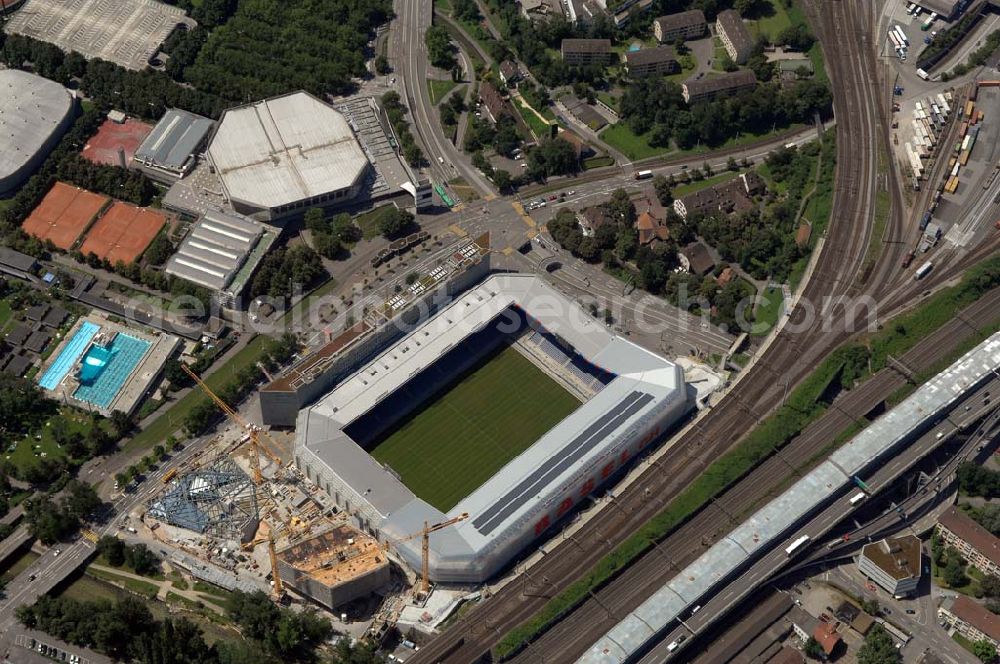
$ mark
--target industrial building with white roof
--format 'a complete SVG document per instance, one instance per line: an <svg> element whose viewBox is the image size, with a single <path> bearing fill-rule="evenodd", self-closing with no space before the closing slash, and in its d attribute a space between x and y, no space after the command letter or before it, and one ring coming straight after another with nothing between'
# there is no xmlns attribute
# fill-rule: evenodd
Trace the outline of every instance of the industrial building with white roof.
<svg viewBox="0 0 1000 664"><path fill-rule="evenodd" d="M344 116L328 104L305 92L297 92L231 109L224 114L208 148L208 156L221 181L225 197L237 212L250 215L261 214L267 221L299 213L307 207L337 205L354 199L361 190L370 169L369 161Z"/></svg>
<svg viewBox="0 0 1000 664"><path fill-rule="evenodd" d="M434 523L464 513L471 515L466 521L430 535L430 578L439 582L482 582L499 572L509 561L571 511L574 503L612 478L657 437L684 416L692 406L681 367L618 336L533 274L489 274L403 335L397 335L367 357L315 403L300 410L296 424L295 463L365 529L382 539L397 540L420 529L427 522ZM542 334L594 369L592 396L445 514L425 502L364 450L354 434L368 427L387 429L421 404L400 404L394 395L433 366L476 362L479 345L466 342L474 335L491 332L506 324L503 334L524 338ZM419 569L421 558L420 541L408 541L396 547L409 566Z"/></svg>
<svg viewBox="0 0 1000 664"><path fill-rule="evenodd" d="M618 664L630 661L645 649L650 642L667 631L686 610L702 601L723 581L732 577L754 560L783 541L803 519L847 490L854 476L868 471L894 451L931 427L968 392L993 377L1000 366L1000 332L980 344L833 453L822 463L720 540L600 638L578 661L582 664Z"/></svg>
<svg viewBox="0 0 1000 664"><path fill-rule="evenodd" d="M219 291L227 287L263 233L261 225L246 218L215 211L210 211L197 221L183 241L177 251L167 262L165 270L168 274L182 278L215 291Z"/></svg>
<svg viewBox="0 0 1000 664"><path fill-rule="evenodd" d="M9 193L26 180L41 164L57 143L72 122L75 97L66 87L49 80L20 70L0 70L0 195Z"/></svg>

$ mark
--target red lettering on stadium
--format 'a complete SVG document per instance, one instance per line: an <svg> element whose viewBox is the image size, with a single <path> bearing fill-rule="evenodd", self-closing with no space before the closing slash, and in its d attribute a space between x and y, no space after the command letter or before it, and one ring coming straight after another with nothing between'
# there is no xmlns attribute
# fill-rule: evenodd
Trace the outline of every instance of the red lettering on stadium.
<svg viewBox="0 0 1000 664"><path fill-rule="evenodd" d="M608 463L602 468L601 475L601 479L606 479L613 473L614 467L614 461Z"/></svg>
<svg viewBox="0 0 1000 664"><path fill-rule="evenodd" d="M550 525L550 519L548 515L545 515L536 523L534 528L535 536L541 535Z"/></svg>
<svg viewBox="0 0 1000 664"><path fill-rule="evenodd" d="M585 497L592 492L595 486L595 482L593 478L589 478L580 486L579 494L581 498Z"/></svg>
<svg viewBox="0 0 1000 664"><path fill-rule="evenodd" d="M630 456L630 452L626 449L622 450L619 461L620 464L624 465L628 460Z"/></svg>
<svg viewBox="0 0 1000 664"><path fill-rule="evenodd" d="M566 514L573 506L573 502L572 498L568 497L562 500L557 511L557 517L560 517Z"/></svg>

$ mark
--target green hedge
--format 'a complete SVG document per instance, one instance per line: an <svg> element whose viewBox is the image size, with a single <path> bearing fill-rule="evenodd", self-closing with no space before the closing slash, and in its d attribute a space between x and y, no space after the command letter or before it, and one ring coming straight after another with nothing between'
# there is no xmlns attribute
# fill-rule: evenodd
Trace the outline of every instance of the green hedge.
<svg viewBox="0 0 1000 664"><path fill-rule="evenodd" d="M792 390L784 405L746 436L740 444L713 463L662 511L600 561L583 577L551 600L534 616L508 633L493 649L498 660L510 657L557 622L648 550L652 544L661 540L759 463L784 446L825 410L821 397L834 382L840 380L848 365L856 363L862 346L850 342L834 350L808 377ZM872 363L876 370L884 365L885 353L902 354L925 336L953 318L959 310L1000 284L1000 257L995 257L967 272L960 285L943 291L893 325L872 335L868 340L874 355Z"/></svg>

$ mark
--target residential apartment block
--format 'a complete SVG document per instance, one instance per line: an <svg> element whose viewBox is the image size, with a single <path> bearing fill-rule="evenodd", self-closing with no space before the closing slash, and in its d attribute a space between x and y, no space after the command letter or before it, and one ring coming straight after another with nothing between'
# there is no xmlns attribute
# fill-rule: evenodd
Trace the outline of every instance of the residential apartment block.
<svg viewBox="0 0 1000 664"><path fill-rule="evenodd" d="M569 65L576 66L595 64L604 64L610 61L614 54L611 48L611 39L563 39L561 43L561 52L563 60Z"/></svg>
<svg viewBox="0 0 1000 664"><path fill-rule="evenodd" d="M731 59L738 64L745 64L753 47L753 40L740 15L735 10L729 9L718 13L716 24L716 33L719 37Z"/></svg>
<svg viewBox="0 0 1000 664"><path fill-rule="evenodd" d="M696 39L702 37L706 32L707 24L704 14L701 10L690 10L656 18L653 22L654 34L659 43L673 43L678 39Z"/></svg>
<svg viewBox="0 0 1000 664"><path fill-rule="evenodd" d="M985 574L1000 575L1000 540L953 505L939 518L936 530L947 546L953 546L972 565Z"/></svg>
<svg viewBox="0 0 1000 664"><path fill-rule="evenodd" d="M659 75L675 73L680 71L680 67L673 49L665 45L657 48L643 49L636 51L630 51L625 54L625 62L628 75L633 78L640 78L653 75Z"/></svg>
<svg viewBox="0 0 1000 664"><path fill-rule="evenodd" d="M721 96L730 96L756 87L757 81L753 72L748 70L739 70L739 71L688 81L682 85L682 94L685 101L690 105L704 101L709 101Z"/></svg>
<svg viewBox="0 0 1000 664"><path fill-rule="evenodd" d="M994 647L1000 647L1000 617L994 614L967 596L961 595L944 599L938 610L939 618L950 625L959 633L967 639L973 642L984 640L992 643Z"/></svg>

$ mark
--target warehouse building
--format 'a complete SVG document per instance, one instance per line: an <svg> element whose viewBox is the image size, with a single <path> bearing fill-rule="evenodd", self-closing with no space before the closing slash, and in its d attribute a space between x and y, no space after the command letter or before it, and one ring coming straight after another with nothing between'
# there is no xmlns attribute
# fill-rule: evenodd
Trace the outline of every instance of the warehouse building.
<svg viewBox="0 0 1000 664"><path fill-rule="evenodd" d="M139 146L133 156L132 167L144 173L151 178L169 186L186 175L195 167L197 155L204 145L215 123L210 119L179 109L169 109Z"/></svg>
<svg viewBox="0 0 1000 664"><path fill-rule="evenodd" d="M898 599L915 593L921 577L921 542L915 535L907 535L899 538L881 540L864 546L858 561L859 571Z"/></svg>
<svg viewBox="0 0 1000 664"><path fill-rule="evenodd" d="M22 184L41 164L58 142L72 122L75 99L74 95L62 85L36 75L13 69L0 70L0 196L8 194Z"/></svg>
<svg viewBox="0 0 1000 664"><path fill-rule="evenodd" d="M358 196L371 169L368 159L344 116L332 107L306 92L297 92L231 109L224 114L206 153L221 181L224 196L237 212L248 215L258 215L264 220L275 220L298 214L311 207L331 207L349 203Z"/></svg>
<svg viewBox="0 0 1000 664"><path fill-rule="evenodd" d="M705 34L707 27L706 19L702 10L696 9L665 16L654 19L653 23L654 35L659 43L673 43L678 39L696 39L701 37Z"/></svg>
<svg viewBox="0 0 1000 664"><path fill-rule="evenodd" d="M735 10L727 9L718 14L716 24L716 32L723 44L730 58L737 64L741 65L746 63L753 47L753 40L741 17Z"/></svg>
<svg viewBox="0 0 1000 664"><path fill-rule="evenodd" d="M232 299L240 294L267 247L260 245L266 231L260 224L240 215L209 211L195 223L182 242L176 253L169 259L165 267L167 274L184 279Z"/></svg>

